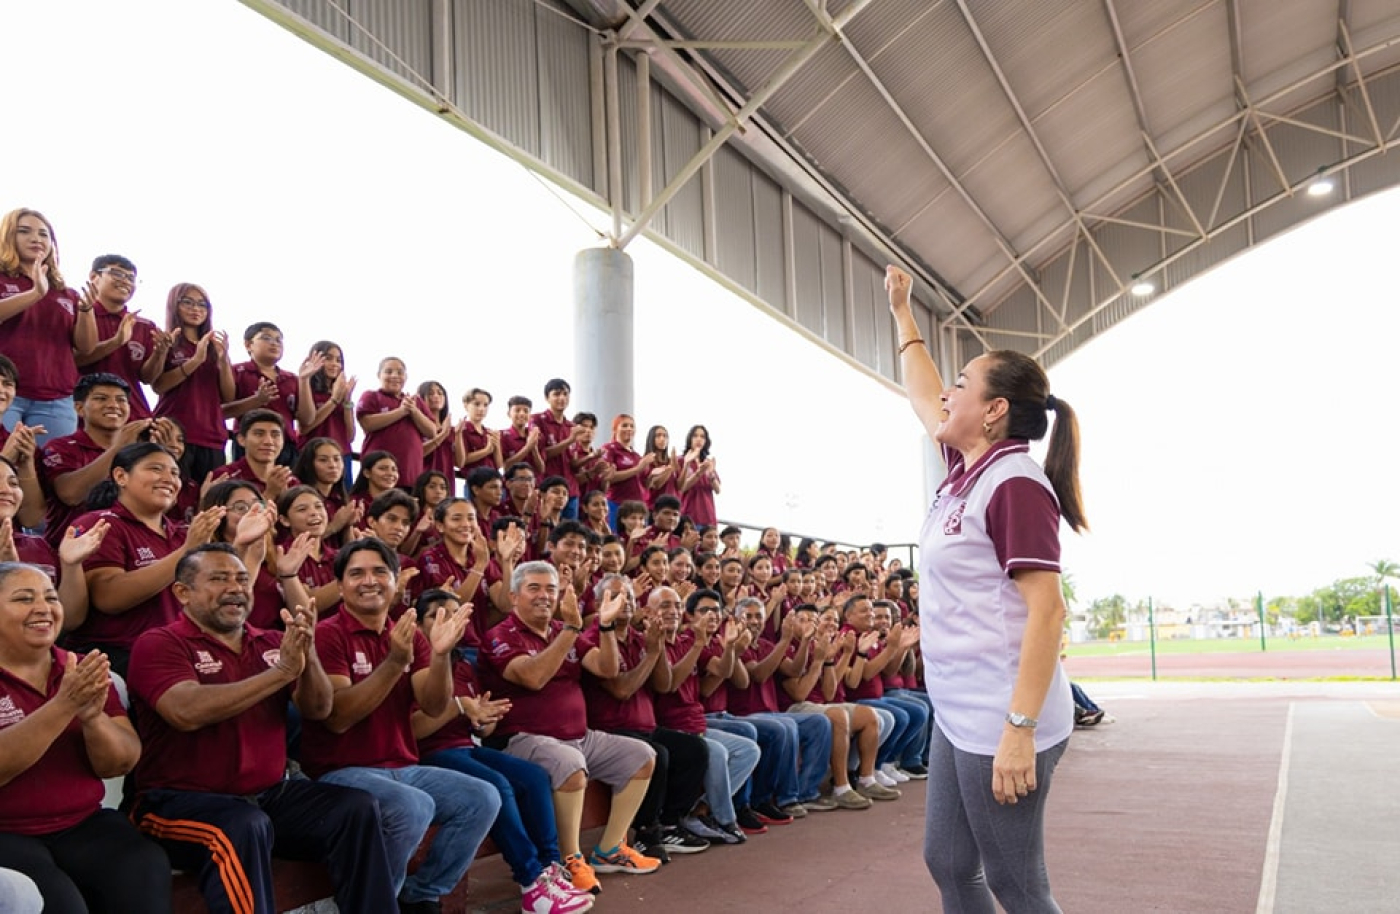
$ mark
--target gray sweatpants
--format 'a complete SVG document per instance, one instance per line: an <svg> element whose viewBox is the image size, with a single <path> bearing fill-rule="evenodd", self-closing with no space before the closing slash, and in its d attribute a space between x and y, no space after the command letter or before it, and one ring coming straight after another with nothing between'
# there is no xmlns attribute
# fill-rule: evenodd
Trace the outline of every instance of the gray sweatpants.
<svg viewBox="0 0 1400 914"><path fill-rule="evenodd" d="M1044 857L1043 823L1052 772L1067 746L1068 739L1036 754L1037 789L1013 804L999 805L991 790L993 757L967 753L953 747L936 723L931 728L924 860L940 891L944 914L996 914L995 898L1009 914L1058 914L1061 910L1051 895Z"/></svg>

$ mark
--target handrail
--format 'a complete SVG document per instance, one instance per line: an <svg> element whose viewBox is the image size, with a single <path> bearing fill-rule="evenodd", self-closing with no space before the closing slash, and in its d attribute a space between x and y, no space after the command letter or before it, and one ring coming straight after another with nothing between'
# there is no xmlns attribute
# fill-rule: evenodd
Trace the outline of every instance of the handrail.
<svg viewBox="0 0 1400 914"><path fill-rule="evenodd" d="M836 538L820 537L776 527L791 539L795 548L797 542L804 538L810 538L822 543L830 543L845 549L852 549L858 552L869 548L870 542L856 543ZM901 558L904 566L917 571L918 544L911 542L903 543L885 543L889 555ZM753 531L760 535L763 529L777 526L772 524L757 525L738 520L720 518L716 525L721 528L732 525L746 531ZM904 554L900 556L896 554L896 550L902 550Z"/></svg>

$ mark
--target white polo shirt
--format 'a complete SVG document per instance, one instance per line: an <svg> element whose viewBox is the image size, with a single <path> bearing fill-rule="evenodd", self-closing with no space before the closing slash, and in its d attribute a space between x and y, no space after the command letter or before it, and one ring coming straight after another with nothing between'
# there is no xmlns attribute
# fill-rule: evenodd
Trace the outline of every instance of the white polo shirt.
<svg viewBox="0 0 1400 914"><path fill-rule="evenodd" d="M1018 670L1028 610L1010 572L1026 568L1059 572L1059 505L1047 477L1030 455L1027 440L1008 439L997 443L970 468L964 468L962 455L946 446L942 451L950 473L940 486L920 536L920 625L926 684L935 709L935 720L949 741L960 750L981 755L996 755ZM1069 680L1058 663L1034 733L1037 752L1065 740L1074 729ZM1036 709L1015 709L1034 717Z"/></svg>

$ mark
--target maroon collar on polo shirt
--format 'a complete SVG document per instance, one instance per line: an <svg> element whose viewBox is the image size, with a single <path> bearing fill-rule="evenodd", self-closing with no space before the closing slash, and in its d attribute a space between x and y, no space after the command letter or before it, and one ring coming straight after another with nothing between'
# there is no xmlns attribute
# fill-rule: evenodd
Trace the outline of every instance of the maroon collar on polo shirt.
<svg viewBox="0 0 1400 914"><path fill-rule="evenodd" d="M955 497L965 497L977 480L990 465L1005 456L1014 453L1028 453L1030 443L1025 439L1004 439L995 443L969 468L955 478L951 476L944 482L949 488L949 493Z"/></svg>
<svg viewBox="0 0 1400 914"><path fill-rule="evenodd" d="M143 520L137 517L124 505L119 500L107 509L107 513L130 523L150 529ZM161 535L168 540L174 539L181 525L176 523L163 514L160 519L162 527Z"/></svg>
<svg viewBox="0 0 1400 914"><path fill-rule="evenodd" d="M245 622L243 626L242 639L239 648L235 648L216 636L203 629L182 611L175 621L170 624L169 628L184 640L199 639L231 654L238 654L245 650L249 644L266 632Z"/></svg>
<svg viewBox="0 0 1400 914"><path fill-rule="evenodd" d="M347 632L366 631L378 637L387 633L391 628L387 614L383 629L377 630L366 623L347 608L342 602L336 616L340 624Z"/></svg>

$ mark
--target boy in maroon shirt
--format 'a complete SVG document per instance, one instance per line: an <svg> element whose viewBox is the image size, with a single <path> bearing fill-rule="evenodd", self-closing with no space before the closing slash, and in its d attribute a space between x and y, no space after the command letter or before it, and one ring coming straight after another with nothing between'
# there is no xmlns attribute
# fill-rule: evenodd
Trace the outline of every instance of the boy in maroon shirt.
<svg viewBox="0 0 1400 914"><path fill-rule="evenodd" d="M517 395L508 399L508 415L512 424L500 433L500 448L503 460L503 468L508 469L515 463L525 462L532 467L536 474L544 474L545 462L541 448L541 433L539 428L530 424L532 401L525 397Z"/></svg>
<svg viewBox="0 0 1400 914"><path fill-rule="evenodd" d="M234 400L223 404L222 411L225 418L238 419L252 409L263 408L270 409L282 417L284 430L294 429L297 421L309 424L315 413L315 405L311 398L301 396L301 382L298 376L278 367L285 347L281 330L271 322L261 321L248 326L244 333L244 344L250 360L232 366L235 387ZM290 435L284 435L283 449L275 462L289 467L295 460L296 450ZM234 457L242 457L242 449L235 444Z"/></svg>
<svg viewBox="0 0 1400 914"><path fill-rule="evenodd" d="M530 417L531 424L541 432L539 444L544 462L542 474L560 476L565 480L570 496L563 515L571 520L577 517L578 485L574 472L573 453L575 446L584 439L588 431L565 418L571 395L570 385L562 379L554 378L545 383L544 393L548 408Z"/></svg>
<svg viewBox="0 0 1400 914"><path fill-rule="evenodd" d="M243 456L221 469L219 475L229 479L248 481L260 487L266 500L275 501L288 489L300 484L287 466L278 462L286 450L287 427L281 414L272 410L258 408L244 413L238 420L238 432L235 440Z"/></svg>
<svg viewBox="0 0 1400 914"><path fill-rule="evenodd" d="M93 350L75 356L80 373L87 374L103 372L113 374L125 380L130 387L131 419L147 419L153 414L141 383L151 384L163 372L166 349L156 345L156 337L161 334L154 323L126 309L135 292L137 268L130 260L120 255L107 254L97 257L92 264L88 290L84 292L84 304L93 304L99 342Z"/></svg>
<svg viewBox="0 0 1400 914"><path fill-rule="evenodd" d="M134 646L130 686L146 748L137 771L138 800L132 817L144 831L166 846L177 865L199 873L201 889L211 910L276 911L271 864L273 856L327 861L340 911L373 914L394 910L395 898L377 804L367 792L286 776L287 701L293 701L305 720L322 720L331 712L332 688L315 652L314 616L305 609L280 611L287 633L257 629L245 623L251 607L251 577L230 544L214 543L198 547L180 559L173 590L184 611L172 625L144 633Z"/></svg>
<svg viewBox="0 0 1400 914"><path fill-rule="evenodd" d="M544 767L551 777L561 850L575 887L599 892L595 872L654 873L661 861L638 853L626 844L627 830L645 796L654 767L654 750L638 740L588 729L585 700L580 683L583 669L604 679L618 675L617 619L624 601L615 593L599 609L599 650L583 660L576 645L582 629L577 600L571 587L560 588L558 572L546 562L518 564L511 577L512 615L490 631L481 666L483 685L498 697L512 700L512 712L501 722L488 744ZM607 783L614 789L608 820L599 843L586 862L580 850L584 789L590 777Z"/></svg>
<svg viewBox="0 0 1400 914"><path fill-rule="evenodd" d="M81 425L77 432L50 440L43 448L43 481L47 505L45 538L56 549L73 520L85 512L89 491L110 474L113 456L124 447L135 442L153 425L150 419L129 421L130 385L123 379L110 373L94 373L81 377L72 394Z"/></svg>

